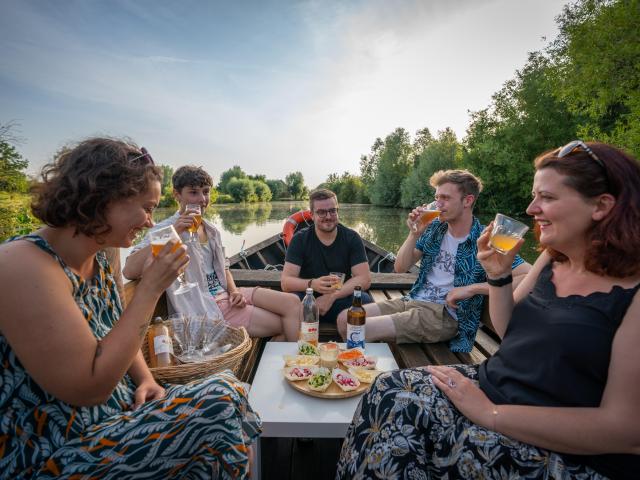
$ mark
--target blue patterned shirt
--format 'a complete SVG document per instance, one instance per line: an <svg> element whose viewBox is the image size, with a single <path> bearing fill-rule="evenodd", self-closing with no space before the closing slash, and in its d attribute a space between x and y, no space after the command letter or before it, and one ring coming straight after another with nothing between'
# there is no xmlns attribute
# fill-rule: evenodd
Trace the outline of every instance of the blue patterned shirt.
<svg viewBox="0 0 640 480"><path fill-rule="evenodd" d="M473 217L473 222L468 238L458 246L455 260L454 287L465 286L486 281L486 274L477 258L477 240L484 228L476 217ZM458 302L457 314L458 320L458 334L448 342L450 350L454 352L471 352L482 313L484 295L476 295ZM448 224L435 219L417 241L415 248L422 252L422 256L419 274L408 296L413 299L427 279L427 275L432 268L440 249L443 238L448 229ZM525 262L520 256L516 256L512 265L512 269Z"/></svg>

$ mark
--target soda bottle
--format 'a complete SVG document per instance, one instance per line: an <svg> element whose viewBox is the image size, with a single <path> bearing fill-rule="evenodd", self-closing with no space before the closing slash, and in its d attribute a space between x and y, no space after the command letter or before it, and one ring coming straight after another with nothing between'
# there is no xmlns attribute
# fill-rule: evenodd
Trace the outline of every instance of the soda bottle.
<svg viewBox="0 0 640 480"><path fill-rule="evenodd" d="M149 363L152 368L170 366L172 362L171 354L173 353L172 341L169 334L169 329L164 324L161 317L156 317L151 323L148 332L148 337Z"/></svg>
<svg viewBox="0 0 640 480"><path fill-rule="evenodd" d="M362 293L360 285L354 288L352 305L347 312L347 349L358 347L365 349L365 327L366 313L362 305Z"/></svg>
<svg viewBox="0 0 640 480"><path fill-rule="evenodd" d="M306 294L302 302L302 316L300 326L300 340L308 342L317 347L319 336L319 310L315 301L312 288L306 288Z"/></svg>

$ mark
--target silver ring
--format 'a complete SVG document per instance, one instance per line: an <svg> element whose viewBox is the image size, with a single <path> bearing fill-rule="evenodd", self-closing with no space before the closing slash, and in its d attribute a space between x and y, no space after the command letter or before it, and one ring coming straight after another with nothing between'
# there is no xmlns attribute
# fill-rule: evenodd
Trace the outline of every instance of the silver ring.
<svg viewBox="0 0 640 480"><path fill-rule="evenodd" d="M457 385L455 381L452 379L448 377L447 380L447 385L451 388L456 388Z"/></svg>

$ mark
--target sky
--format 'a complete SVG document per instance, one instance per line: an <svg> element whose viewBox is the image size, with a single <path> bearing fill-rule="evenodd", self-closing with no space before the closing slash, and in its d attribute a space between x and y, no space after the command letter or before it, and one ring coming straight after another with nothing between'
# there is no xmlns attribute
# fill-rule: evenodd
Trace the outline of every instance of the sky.
<svg viewBox="0 0 640 480"><path fill-rule="evenodd" d="M29 173L36 173L62 146L95 135L129 138L148 149L157 162L175 167L186 164L202 165L218 181L222 172L238 164L247 174L283 179L291 172L301 171L309 188L314 188L332 173L359 173L360 156L369 153L374 141L401 126L414 135L417 130L428 127L433 134L448 127L462 140L469 125L470 112L489 107L492 95L526 63L529 52L541 50L558 34L554 19L561 11L565 0L313 0L309 1L99 0L0 0L0 125L15 120L22 141L17 150L30 162Z"/></svg>

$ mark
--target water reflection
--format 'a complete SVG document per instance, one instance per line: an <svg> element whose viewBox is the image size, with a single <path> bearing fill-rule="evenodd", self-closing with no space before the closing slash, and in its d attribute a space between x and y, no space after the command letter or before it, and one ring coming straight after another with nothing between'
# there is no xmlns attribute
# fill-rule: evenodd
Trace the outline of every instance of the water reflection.
<svg viewBox="0 0 640 480"><path fill-rule="evenodd" d="M281 231L285 219L298 210L308 208L308 202L296 201L240 205L213 205L208 208L205 215L221 232L223 243L229 256L239 252L243 245L249 247ZM379 207L368 205L340 204L340 219L343 224L355 230L364 238L395 254L406 238L407 233L406 218L408 213L408 209ZM534 249L532 233L528 231L523 256L532 263L536 256ZM175 213L170 209L158 209L154 215L154 220L159 221ZM480 220L486 224L492 219L493 215L480 215ZM526 218L525 222L531 226L530 219Z"/></svg>

